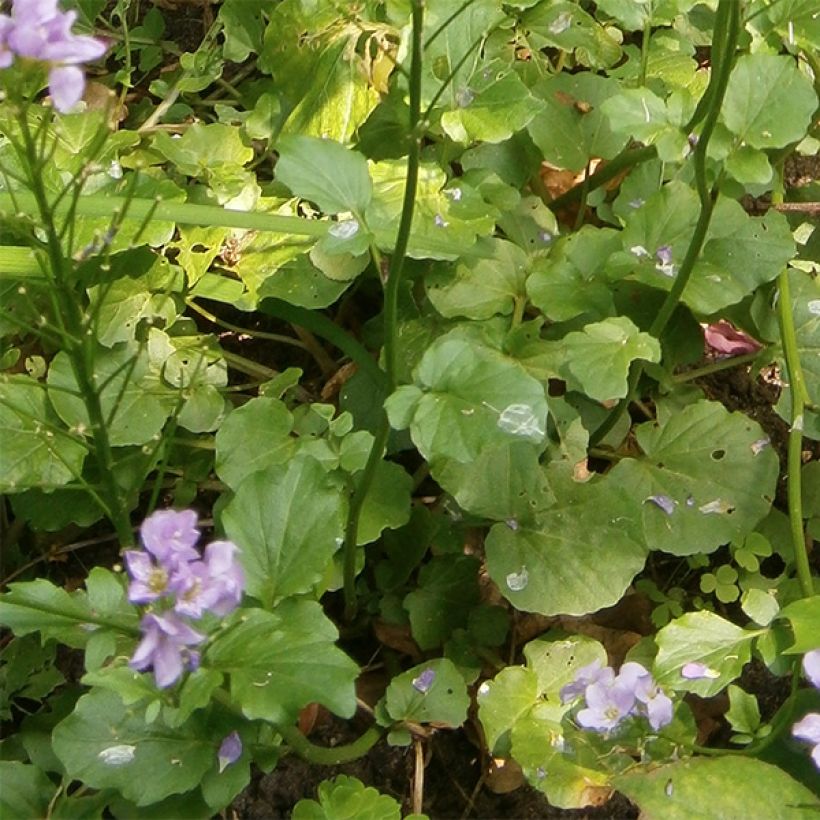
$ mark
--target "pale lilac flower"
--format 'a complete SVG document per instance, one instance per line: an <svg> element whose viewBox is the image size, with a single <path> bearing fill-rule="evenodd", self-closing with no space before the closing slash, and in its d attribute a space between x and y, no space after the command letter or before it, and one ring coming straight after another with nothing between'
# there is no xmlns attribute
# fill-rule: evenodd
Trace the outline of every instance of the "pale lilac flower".
<svg viewBox="0 0 820 820"><path fill-rule="evenodd" d="M610 683L598 682L586 687L585 696L587 707L578 712L576 719L581 726L603 732L611 731L631 712L635 703L635 694L625 682L616 679Z"/></svg>
<svg viewBox="0 0 820 820"><path fill-rule="evenodd" d="M199 644L206 638L183 621L174 612L168 612L161 615L149 613L143 616L141 623L143 638L129 663L132 668L140 671L152 667L157 687L164 688L170 686L181 676L186 666L196 668L199 662L199 653L189 651L187 647Z"/></svg>
<svg viewBox="0 0 820 820"><path fill-rule="evenodd" d="M165 568L155 563L147 553L134 550L129 550L124 553L125 560L131 580L128 591L128 598L131 603L142 604L153 602L167 593L169 584L169 576Z"/></svg>
<svg viewBox="0 0 820 820"><path fill-rule="evenodd" d="M593 684L601 682L607 684L611 683L614 678L614 670L609 667L603 667L600 660L596 660L591 663L579 669L573 682L561 688L559 695L562 704L566 703L584 693L587 687Z"/></svg>
<svg viewBox="0 0 820 820"><path fill-rule="evenodd" d="M675 276L676 268L672 261L672 248L668 245L663 245L656 250L655 257L657 261L655 267L661 273L666 276L671 277Z"/></svg>
<svg viewBox="0 0 820 820"><path fill-rule="evenodd" d="M173 574L171 583L178 595L174 609L181 614L199 619L206 610L220 616L226 615L238 606L244 589L244 574L241 567L235 559L238 549L233 543L226 541L215 541L206 548L204 560L191 562L178 567Z"/></svg>
<svg viewBox="0 0 820 820"><path fill-rule="evenodd" d="M698 662L689 662L682 667L680 673L683 678L688 680L709 679L715 679L721 676L719 673L702 663Z"/></svg>
<svg viewBox="0 0 820 820"><path fill-rule="evenodd" d="M141 539L146 549L170 571L174 570L179 564L200 558L195 546L201 534L196 527L197 513L191 510L176 511L172 510L158 510L145 519L140 529Z"/></svg>
<svg viewBox="0 0 820 820"><path fill-rule="evenodd" d="M802 667L807 679L816 688L820 689L820 648L809 651L805 654L802 661Z"/></svg>
<svg viewBox="0 0 820 820"><path fill-rule="evenodd" d="M673 705L671 699L663 693L649 672L640 664L636 662L627 662L621 668L617 680L630 688L641 705L640 710L645 713L652 728L656 731L662 727L671 723L673 715Z"/></svg>
<svg viewBox="0 0 820 820"><path fill-rule="evenodd" d="M107 48L106 44L92 37L72 33L71 29L77 18L77 12L60 12L56 0L13 0L11 18L3 15L0 21L0 67L8 67L16 56L43 61L51 64L49 75L49 88L55 107L60 111L67 111L81 99L85 84L85 78L79 64L102 57Z"/></svg>
<svg viewBox="0 0 820 820"><path fill-rule="evenodd" d="M431 667L423 671L420 675L412 680L412 687L423 694L427 692L432 685L435 678L435 672Z"/></svg>
<svg viewBox="0 0 820 820"><path fill-rule="evenodd" d="M218 752L219 773L221 773L230 765L236 762L242 754L243 746L241 739L237 731L233 731L223 739Z"/></svg>
<svg viewBox="0 0 820 820"><path fill-rule="evenodd" d="M13 23L11 19L6 15L0 14L0 69L9 67L13 63L14 54L10 49L7 42L8 34L11 30Z"/></svg>
<svg viewBox="0 0 820 820"><path fill-rule="evenodd" d="M797 723L792 726L792 735L797 738L807 742L812 745L811 757L816 767L820 770L820 714L816 713L808 713Z"/></svg>

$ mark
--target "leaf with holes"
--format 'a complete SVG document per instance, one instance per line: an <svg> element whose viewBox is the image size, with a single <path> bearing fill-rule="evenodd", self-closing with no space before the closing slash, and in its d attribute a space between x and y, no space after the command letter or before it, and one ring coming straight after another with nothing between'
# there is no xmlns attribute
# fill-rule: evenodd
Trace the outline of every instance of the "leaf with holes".
<svg viewBox="0 0 820 820"><path fill-rule="evenodd" d="M778 460L771 448L759 446L765 435L757 423L738 413L730 413L717 402L699 401L670 416L667 420L639 425L635 430L636 440L644 454L640 458L622 458L605 480L629 493L631 506L638 505L643 537L649 548L681 555L712 552L723 544L742 540L769 511L774 495L778 472Z"/></svg>

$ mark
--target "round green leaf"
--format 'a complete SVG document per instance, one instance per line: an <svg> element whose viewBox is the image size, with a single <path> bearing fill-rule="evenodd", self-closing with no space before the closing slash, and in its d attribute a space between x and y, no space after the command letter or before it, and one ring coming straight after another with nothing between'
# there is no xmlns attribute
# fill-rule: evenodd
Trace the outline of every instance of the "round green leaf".
<svg viewBox="0 0 820 820"><path fill-rule="evenodd" d="M459 727L466 718L469 705L469 698L464 679L452 661L441 657L416 666L392 680L385 694L384 701L386 710L392 720L419 723L433 723L451 727Z"/></svg>
<svg viewBox="0 0 820 820"><path fill-rule="evenodd" d="M508 442L519 438L538 444L545 439L547 405L543 386L527 374L516 361L491 348L448 334L436 340L427 350L414 374L416 381L424 390L411 386L402 387L387 400L386 407L392 425L400 429L409 425L414 443L426 458L447 457L466 463L475 459L485 447L495 442Z"/></svg>
<svg viewBox="0 0 820 820"><path fill-rule="evenodd" d="M632 504L628 496L613 485L603 482L576 485L567 478L565 486L552 485L559 502L542 514L534 525L520 525L516 522L499 523L492 528L486 540L487 566L489 574L506 598L518 609L549 615L562 614L582 615L616 603L644 564L647 551L633 534L635 522L630 519Z"/></svg>
<svg viewBox="0 0 820 820"><path fill-rule="evenodd" d="M684 408L662 423L647 423L637 427L635 432L643 457L622 459L606 479L628 491L634 503L643 505L640 514L644 539L649 548L681 555L712 552L722 544L741 541L767 513L773 501L778 472L778 462L760 427L745 415L728 412L719 402L701 401Z"/></svg>
<svg viewBox="0 0 820 820"><path fill-rule="evenodd" d="M127 799L141 806L157 802L170 795L185 792L196 787L207 770L214 765L220 741L214 738L211 726L191 720L178 729L171 729L158 722L147 723L140 711L126 708L116 693L100 690L94 690L79 700L73 713L55 728L53 736L54 750L71 778L82 781L88 787L102 789L116 789Z"/></svg>
<svg viewBox="0 0 820 820"><path fill-rule="evenodd" d="M279 157L276 167L276 177L296 195L315 202L324 213L333 214L347 211L362 214L370 201L372 194L372 185L364 156L343 146L337 142L314 137L290 135L281 139L277 145Z"/></svg>

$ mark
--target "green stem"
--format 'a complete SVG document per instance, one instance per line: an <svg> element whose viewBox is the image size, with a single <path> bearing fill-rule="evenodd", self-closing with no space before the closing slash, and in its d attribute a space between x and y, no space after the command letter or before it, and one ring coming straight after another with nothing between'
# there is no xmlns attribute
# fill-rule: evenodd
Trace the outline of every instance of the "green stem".
<svg viewBox="0 0 820 820"><path fill-rule="evenodd" d="M397 385L398 357L397 352L398 296L414 212L419 169L422 134L421 93L423 0L412 0L412 36L409 92L410 100L410 139L402 212L397 236L386 280L383 312L384 328L383 345L387 394L393 392ZM358 540L358 526L360 514L388 440L390 427L386 414L383 410L365 468L350 501L343 552L343 585L346 620L352 620L357 610L355 583L356 552ZM380 269L378 253L374 259Z"/></svg>
<svg viewBox="0 0 820 820"><path fill-rule="evenodd" d="M810 597L814 591L803 526L801 475L802 463L802 436L806 389L798 348L793 316L788 269L783 269L778 278L778 314L791 400L790 424L787 451L787 493L789 518L797 576L803 596Z"/></svg>
<svg viewBox="0 0 820 820"><path fill-rule="evenodd" d="M720 0L717 13L713 41L713 71L705 94L710 102L703 128L694 153L695 180L701 207L697 222L686 253L669 292L649 329L651 335L659 339L680 301L705 241L717 197L717 184L710 190L707 184L706 168L707 148L719 115L732 67L740 28L740 5L734 0ZM590 445L598 444L615 426L634 398L644 367L640 360L635 360L630 368L627 393L602 424L590 437Z"/></svg>
<svg viewBox="0 0 820 820"><path fill-rule="evenodd" d="M760 354L759 350L754 352L732 357L718 361L708 365L681 373L673 375L671 379L673 383L678 384L689 382L705 376L720 372L753 362L757 359Z"/></svg>
<svg viewBox="0 0 820 820"><path fill-rule="evenodd" d="M641 47L641 57L638 83L641 87L646 85L647 70L648 66L649 50L651 34L651 25L650 20L648 17L643 28Z"/></svg>
<svg viewBox="0 0 820 820"><path fill-rule="evenodd" d="M328 228L329 222L276 214L234 211L217 206L136 197L132 199L98 194L85 194L76 205L77 217L111 217L113 213L127 208L129 219L143 219L150 216L159 221L168 221L184 225L196 225L206 227L229 227L315 237L323 236ZM15 191L0 193L0 213L40 213L38 200L33 192ZM63 215L69 210L69 203L62 202L53 211L53 215Z"/></svg>
<svg viewBox="0 0 820 820"><path fill-rule="evenodd" d="M31 195L46 231L46 251L49 259L53 284L52 296L59 304L59 320L66 333L65 351L69 358L89 420L94 444L94 455L98 464L106 494L107 507L122 546L133 544L133 533L128 512L114 474L114 459L100 397L100 390L95 382L94 359L95 337L87 334L82 310L76 294L69 283L69 262L64 255L52 209L48 201L42 178L37 171L38 153L25 114L20 117L21 133L24 141L26 157L31 170L30 177Z"/></svg>
<svg viewBox="0 0 820 820"><path fill-rule="evenodd" d="M276 730L285 740L290 748L300 757L311 763L323 765L337 765L361 758L374 746L382 736L383 730L378 727L371 727L360 737L351 743L331 748L319 746L312 743L294 726L278 726Z"/></svg>

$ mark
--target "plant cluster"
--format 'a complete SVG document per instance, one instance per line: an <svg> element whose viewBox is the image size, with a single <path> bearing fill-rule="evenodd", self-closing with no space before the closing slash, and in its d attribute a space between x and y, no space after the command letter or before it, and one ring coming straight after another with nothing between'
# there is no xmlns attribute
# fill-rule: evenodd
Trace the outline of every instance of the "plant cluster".
<svg viewBox="0 0 820 820"><path fill-rule="evenodd" d="M820 533L820 296L816 174L799 186L791 168L818 158L819 34L814 0L227 0L202 10L199 42L180 41L174 12L128 0L13 0L0 6L0 483L3 496L0 715L10 729L0 747L1 808L12 817L215 816L288 753L322 765L359 759L380 742L412 748L417 760L412 811L422 817L424 747L471 720L487 760L512 761L553 806L570 809L603 803L617 790L650 816L814 817L820 750L820 596L813 543ZM401 817L400 802L344 775L294 807L294 818ZM309 740L308 716L318 705L344 721L365 713L372 724L356 741L330 747ZM78 581L59 563L84 545L113 544ZM359 697L362 672L380 670L385 685L369 703ZM751 671L784 685L775 703L759 698ZM719 724L704 715L703 701L721 706Z"/></svg>

